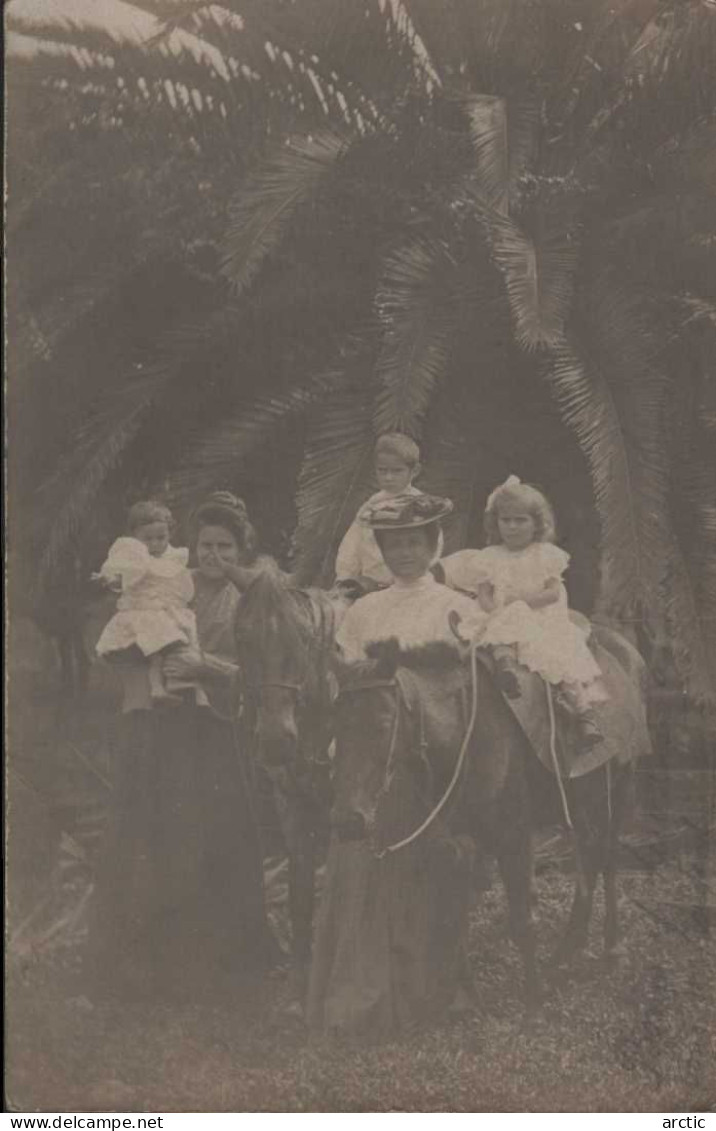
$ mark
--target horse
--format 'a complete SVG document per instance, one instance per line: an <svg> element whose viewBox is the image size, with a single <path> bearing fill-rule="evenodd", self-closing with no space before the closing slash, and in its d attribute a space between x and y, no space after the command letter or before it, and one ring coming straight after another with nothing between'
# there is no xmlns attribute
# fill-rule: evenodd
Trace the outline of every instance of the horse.
<svg viewBox="0 0 716 1131"><path fill-rule="evenodd" d="M532 834L540 812L557 798L557 782L536 758L519 723L498 690L489 671L474 655L469 671L460 652L446 644L429 644L419 649L402 651L394 640L370 646L368 660L344 670L334 712L336 740L332 825L339 839L367 839L378 858L403 851L421 839L439 842L466 835L496 859L507 896L510 934L521 955L526 1000L532 1007L541 997L532 914L533 888ZM577 877L568 925L553 957L553 965L564 963L586 943L597 877L603 876L605 895L604 948L608 961L615 958L619 938L616 881L618 837L627 805L632 764L620 761L563 782L574 831L578 860ZM397 792L411 798L412 830L391 822Z"/></svg>
<svg viewBox="0 0 716 1131"><path fill-rule="evenodd" d="M319 589L297 589L279 571L265 570L253 578L245 589L235 617L234 631L241 674L240 686L245 726L254 742L258 758L271 781L281 829L289 859L289 914L291 923L293 990L298 1002L304 997L311 954L314 904L315 869L321 837L327 838L330 779L331 709L336 690L332 667L335 622L340 600Z"/></svg>

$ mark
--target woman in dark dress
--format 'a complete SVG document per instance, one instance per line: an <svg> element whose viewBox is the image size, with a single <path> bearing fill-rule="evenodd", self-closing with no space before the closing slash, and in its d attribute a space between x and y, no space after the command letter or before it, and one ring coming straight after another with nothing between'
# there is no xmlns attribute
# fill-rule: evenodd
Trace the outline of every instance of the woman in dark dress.
<svg viewBox="0 0 716 1131"><path fill-rule="evenodd" d="M181 705L152 710L145 669L138 664L122 667L124 702L113 752L113 789L109 825L99 865L90 925L90 953L96 989L123 998L195 1001L225 996L254 980L277 950L266 921L261 856L250 762L237 737L233 620L240 594L224 572L224 565L248 565L255 557L255 537L242 502L224 492L211 497L194 515L192 534L197 563L194 604L201 652L184 649L165 660L165 673L174 681L199 682L199 690L188 691Z"/></svg>

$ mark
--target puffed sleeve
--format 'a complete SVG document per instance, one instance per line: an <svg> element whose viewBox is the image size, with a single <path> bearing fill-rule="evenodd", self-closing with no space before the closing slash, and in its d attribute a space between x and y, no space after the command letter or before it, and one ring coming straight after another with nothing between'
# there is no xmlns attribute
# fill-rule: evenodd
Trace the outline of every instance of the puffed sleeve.
<svg viewBox="0 0 716 1131"><path fill-rule="evenodd" d="M565 551L552 543L540 543L539 567L541 576L540 580L547 581L551 579L561 578L570 561L570 555Z"/></svg>
<svg viewBox="0 0 716 1131"><path fill-rule="evenodd" d="M349 528L340 544L337 555L335 572L337 581L360 577L362 572L360 551L363 537L363 526L356 519Z"/></svg>
<svg viewBox="0 0 716 1131"><path fill-rule="evenodd" d="M177 547L169 546L165 552L165 556L169 557L178 564L184 567L188 567L189 553L189 549L186 547Z"/></svg>
<svg viewBox="0 0 716 1131"><path fill-rule="evenodd" d="M336 632L336 644L343 659L349 663L354 663L364 658L363 644L364 640L365 603L369 598L363 598L355 603L345 614Z"/></svg>
<svg viewBox="0 0 716 1131"><path fill-rule="evenodd" d="M129 537L121 537L114 542L110 550L108 556L100 571L101 575L110 581L120 576L123 590L131 587L144 577L151 568L152 560L147 547L137 539Z"/></svg>
<svg viewBox="0 0 716 1131"><path fill-rule="evenodd" d="M441 564L445 572L446 583L452 587L476 594L480 584L492 581L493 575L489 550L466 549L449 555L441 560Z"/></svg>

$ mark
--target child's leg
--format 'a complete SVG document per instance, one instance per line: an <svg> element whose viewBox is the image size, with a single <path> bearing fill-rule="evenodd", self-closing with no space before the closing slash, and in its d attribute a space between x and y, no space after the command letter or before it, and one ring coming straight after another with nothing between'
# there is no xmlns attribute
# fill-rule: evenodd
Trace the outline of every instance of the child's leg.
<svg viewBox="0 0 716 1131"><path fill-rule="evenodd" d="M163 670L163 658L166 650L161 651L153 654L149 657L149 681L151 698L156 701L167 702L179 702L178 697L169 692L165 684Z"/></svg>
<svg viewBox="0 0 716 1131"><path fill-rule="evenodd" d="M496 665L496 681L501 691L509 698L519 698L521 694L519 679L516 672L518 664L515 646L510 645L493 645L492 652Z"/></svg>
<svg viewBox="0 0 716 1131"><path fill-rule="evenodd" d="M593 708L593 703L582 684L563 681L559 686L560 698L569 711L575 715L579 731L581 752L586 752L603 740L603 735L597 722Z"/></svg>

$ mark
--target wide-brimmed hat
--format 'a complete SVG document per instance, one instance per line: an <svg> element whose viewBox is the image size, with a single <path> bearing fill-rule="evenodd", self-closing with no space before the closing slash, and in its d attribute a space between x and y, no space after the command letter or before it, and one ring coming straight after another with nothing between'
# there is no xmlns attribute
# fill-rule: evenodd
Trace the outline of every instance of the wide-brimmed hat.
<svg viewBox="0 0 716 1131"><path fill-rule="evenodd" d="M361 521L376 531L381 531L416 528L438 523L453 512L453 504L449 499L425 494L417 495L397 495L376 502L365 507L361 514Z"/></svg>

